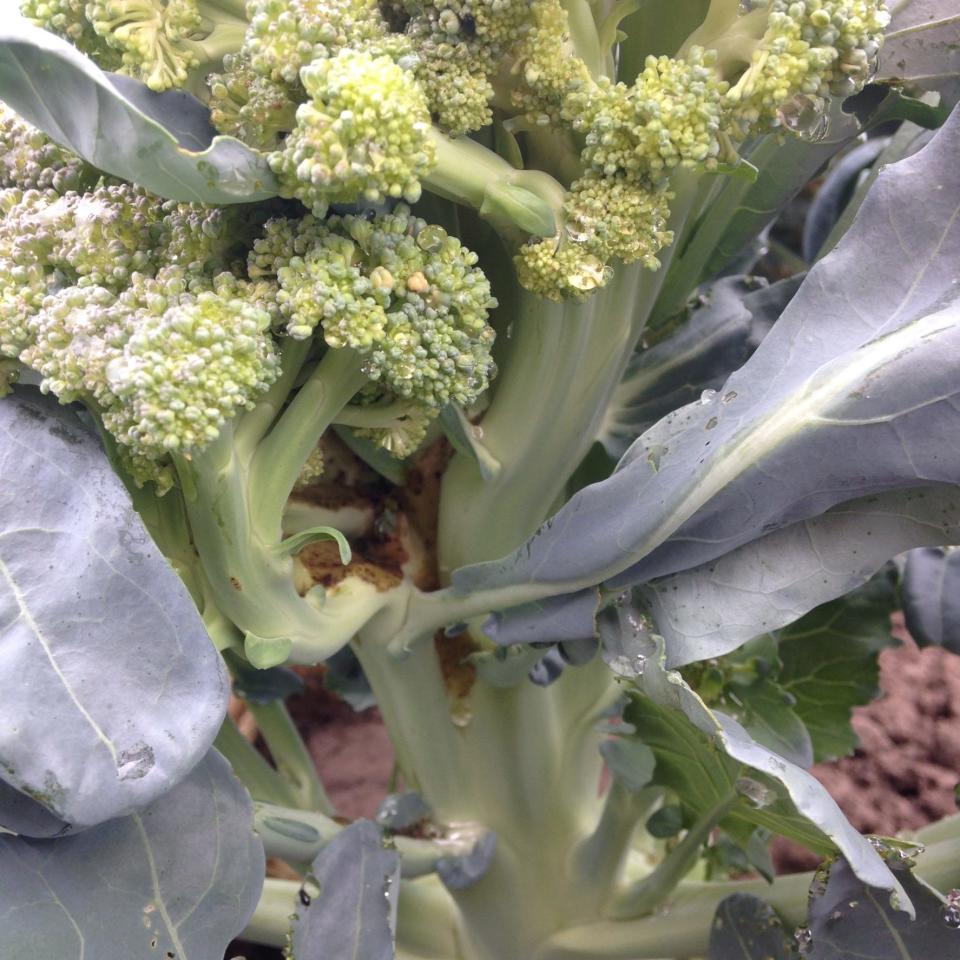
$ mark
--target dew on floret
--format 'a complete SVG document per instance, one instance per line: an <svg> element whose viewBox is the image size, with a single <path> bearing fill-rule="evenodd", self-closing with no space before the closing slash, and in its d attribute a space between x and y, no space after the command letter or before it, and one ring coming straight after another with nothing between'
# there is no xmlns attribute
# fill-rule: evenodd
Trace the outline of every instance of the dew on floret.
<svg viewBox="0 0 960 960"><path fill-rule="evenodd" d="M427 225L417 234L416 241L419 248L427 252L435 253L440 251L448 239L448 235L445 229L437 225Z"/></svg>
<svg viewBox="0 0 960 960"><path fill-rule="evenodd" d="M782 126L800 139L810 142L821 142L829 132L830 124L827 101L821 97L808 94L797 94L781 106L777 113Z"/></svg>

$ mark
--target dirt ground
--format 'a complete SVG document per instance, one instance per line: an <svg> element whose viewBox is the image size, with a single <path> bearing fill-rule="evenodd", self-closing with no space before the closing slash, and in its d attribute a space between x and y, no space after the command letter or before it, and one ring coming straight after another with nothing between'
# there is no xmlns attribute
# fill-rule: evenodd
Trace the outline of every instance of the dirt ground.
<svg viewBox="0 0 960 960"><path fill-rule="evenodd" d="M889 834L918 827L957 811L955 788L960 778L960 658L936 649L918 650L896 620L893 631L904 645L881 654L881 686L885 694L872 704L856 711L853 723L862 745L851 757L815 767L813 772L830 791L853 824L863 832ZM375 708L356 715L350 708L330 698L315 681L312 691L291 701L291 710L304 731L328 790L339 811L349 817L372 816L387 788L393 766L393 753L386 733ZM788 842L776 841L775 858L780 872L810 869L817 860ZM237 943L227 957L243 956L248 960L275 960L280 954Z"/></svg>

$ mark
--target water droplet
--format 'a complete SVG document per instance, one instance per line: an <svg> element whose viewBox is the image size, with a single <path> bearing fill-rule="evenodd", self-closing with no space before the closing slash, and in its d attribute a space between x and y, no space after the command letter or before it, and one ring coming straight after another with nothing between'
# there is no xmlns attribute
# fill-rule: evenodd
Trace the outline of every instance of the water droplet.
<svg viewBox="0 0 960 960"><path fill-rule="evenodd" d="M812 948L813 938L811 931L808 927L802 926L797 928L794 935L798 950L801 955L808 954Z"/></svg>
<svg viewBox="0 0 960 960"><path fill-rule="evenodd" d="M449 713L451 721L455 726L462 729L468 726L472 720L473 716L472 711L467 701L462 699L458 699L451 704Z"/></svg>
<svg viewBox="0 0 960 960"><path fill-rule="evenodd" d="M645 667L645 657L641 655L630 656L624 655L618 655L605 660L607 665L615 675L628 679L633 679L642 675Z"/></svg>
<svg viewBox="0 0 960 960"><path fill-rule="evenodd" d="M827 112L827 103L823 98L807 94L798 94L782 105L777 114L783 127L801 139L811 142L820 142L825 138L829 130L829 118Z"/></svg>
<svg viewBox="0 0 960 960"><path fill-rule="evenodd" d="M770 805L778 798L775 791L756 780L746 777L741 777L735 783L735 788L738 794L745 798L755 807L761 809Z"/></svg>
<svg viewBox="0 0 960 960"><path fill-rule="evenodd" d="M712 430L718 425L719 421L717 417L711 417L705 425L705 430Z"/></svg>
<svg viewBox="0 0 960 960"><path fill-rule="evenodd" d="M426 225L418 234L416 240L418 246L423 250L429 252L437 252L441 250L445 243L448 237L447 233L442 227L435 225Z"/></svg>
<svg viewBox="0 0 960 960"><path fill-rule="evenodd" d="M604 265L596 258L592 256L586 256L577 270L566 279L572 288L585 292L593 290L605 284L610 278Z"/></svg>
<svg viewBox="0 0 960 960"><path fill-rule="evenodd" d="M309 906L314 900L320 896L321 890L321 886L314 876L308 875L304 880L298 892L298 896L300 901L303 906Z"/></svg>
<svg viewBox="0 0 960 960"><path fill-rule="evenodd" d="M709 404L716 397L717 391L713 389L705 389L701 394L699 401L703 405Z"/></svg>
<svg viewBox="0 0 960 960"><path fill-rule="evenodd" d="M725 394L722 398L722 403L727 404L731 402L736 399L738 395L736 391L732 390Z"/></svg>
<svg viewBox="0 0 960 960"><path fill-rule="evenodd" d="M119 780L131 780L142 779L152 770L155 764L154 752L150 746L141 743L130 749L120 752L117 757L117 766Z"/></svg>
<svg viewBox="0 0 960 960"><path fill-rule="evenodd" d="M960 929L960 907L954 906L944 906L941 912L942 919L945 925L952 929Z"/></svg>

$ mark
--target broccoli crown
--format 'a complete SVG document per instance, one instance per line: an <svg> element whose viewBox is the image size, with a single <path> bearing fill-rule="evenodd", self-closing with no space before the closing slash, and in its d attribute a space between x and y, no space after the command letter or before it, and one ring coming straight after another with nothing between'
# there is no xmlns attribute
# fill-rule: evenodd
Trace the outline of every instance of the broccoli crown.
<svg viewBox="0 0 960 960"><path fill-rule="evenodd" d="M82 189L99 179L100 174L73 153L52 142L43 134L25 122L0 102L0 143L3 147L0 157L0 190L17 186L24 189L51 190L57 193Z"/></svg>
<svg viewBox="0 0 960 960"><path fill-rule="evenodd" d="M585 148L581 157L588 167L607 176L622 174L632 178L643 176L658 177L679 164L690 167L700 164L708 166L720 152L718 136L723 124L721 113L722 99L728 85L718 78L712 67L714 56L695 46L684 59L648 56L644 69L630 88L604 80L577 90L567 98L565 109L572 120L574 128L585 135Z"/></svg>
<svg viewBox="0 0 960 960"><path fill-rule="evenodd" d="M443 138L489 127L495 106L504 121L495 143L509 146L509 133L522 130L528 139L511 143L511 156L559 180L535 195L549 215L533 217L521 202L506 215L519 279L529 290L554 299L583 296L609 282L615 261L659 267L658 253L673 240L668 228L670 179L678 168L719 173L737 162L737 143L772 130L800 133L823 114L823 97L852 94L867 81L889 19L882 0L767 0L747 10L728 3L710 22L709 35L697 31L675 56L650 56L633 82L617 82L614 51L603 48L609 28L575 21L585 11L551 0L23 0L26 15L69 38L109 69L122 69L157 89L206 83L214 126L264 152L286 198L295 198L321 218L332 203L416 202L423 186L472 205L497 223L496 192L448 167L461 155L468 167L477 153L452 148ZM62 192L81 189L91 171L65 161L51 144L40 149L20 131L16 145L0 161L1 185ZM334 262L346 237L322 239ZM123 239L118 237L118 269L129 271ZM556 222L555 237L522 237ZM0 113L0 133L11 143L10 122ZM361 298L350 308L360 314L369 306ZM330 274L331 289L350 280ZM294 323L313 330L316 320Z"/></svg>
<svg viewBox="0 0 960 960"><path fill-rule="evenodd" d="M486 322L489 310L495 306L488 281L476 265L477 257L439 227L429 225L400 204L392 213L369 218L361 216L332 217L324 222L310 216L300 221L275 221L267 225L263 239L255 242L249 268L251 276L276 276L280 289L278 301L291 337L308 337L319 327L329 348L351 348L363 357L363 373L391 394L437 410L450 401L471 404L487 386L495 370L490 354L495 332Z"/></svg>
<svg viewBox="0 0 960 960"><path fill-rule="evenodd" d="M411 75L386 56L376 57L364 52L342 50L335 58L317 60L300 72L308 98L296 111L296 125L281 150L270 154L269 162L290 196L296 197L322 216L329 201L349 201L361 197L370 202L402 197L411 203L420 197L420 178L435 162L434 148L428 137L430 118L425 99Z"/></svg>
<svg viewBox="0 0 960 960"><path fill-rule="evenodd" d="M209 78L211 121L218 131L235 137L262 150L277 150L287 132L293 129L296 121L297 93L285 84L275 81L256 72L248 58L241 54L228 54L224 59L222 72L212 74Z"/></svg>
<svg viewBox="0 0 960 960"><path fill-rule="evenodd" d="M755 44L749 66L727 94L727 101L741 126L779 126L783 124L782 108L797 95L845 96L856 92L866 81L882 41L882 34L890 19L882 4L872 0L771 0L765 33Z"/></svg>
<svg viewBox="0 0 960 960"><path fill-rule="evenodd" d="M345 49L401 53L402 49L401 39L389 40L389 31L375 0L248 0L247 13L250 21L242 50L256 74L281 84L296 85L302 68L317 60L332 58Z"/></svg>
<svg viewBox="0 0 960 960"><path fill-rule="evenodd" d="M41 377L41 387L67 402L80 399L92 403L121 446L121 454L136 481L161 480L165 453L172 449L189 450L209 443L229 416L251 403L277 376L278 360L269 330L275 286L251 283L242 276L244 237L255 225L241 208L216 209L162 201L131 185L102 179L87 186L88 174L74 176L80 161L19 122L0 127L0 144L33 142L47 167L21 163L15 153L5 152L5 181L21 181L0 191L0 354L33 368ZM58 178L74 180L81 190L36 189L32 184Z"/></svg>

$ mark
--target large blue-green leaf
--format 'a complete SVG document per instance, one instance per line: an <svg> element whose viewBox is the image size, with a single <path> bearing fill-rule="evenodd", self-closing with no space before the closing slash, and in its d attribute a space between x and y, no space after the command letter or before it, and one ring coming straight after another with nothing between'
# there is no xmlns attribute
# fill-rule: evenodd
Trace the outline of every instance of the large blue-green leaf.
<svg viewBox="0 0 960 960"><path fill-rule="evenodd" d="M917 916L913 921L892 905L886 891L873 889L856 876L847 863L841 859L830 865L827 883L815 883L809 907L808 933L802 936L807 948L803 953L811 960L944 960L960 956L960 914L956 907L947 907L931 888L916 878L894 850L890 864L913 904Z"/></svg>
<svg viewBox="0 0 960 960"><path fill-rule="evenodd" d="M908 554L902 581L902 595L906 626L919 646L941 646L955 653L960 653L960 551L928 548L913 550ZM948 543L960 542L960 537L941 542Z"/></svg>
<svg viewBox="0 0 960 960"><path fill-rule="evenodd" d="M903 893L874 847L851 826L825 788L810 774L755 742L735 720L719 712L711 711L678 673L666 670L661 642L633 683L635 691L623 717L636 728L637 736L652 749L657 759L655 781L669 787L698 817L737 793L742 794L726 816L723 823L737 835L748 835L756 825L787 836L823 853L835 848L847 857L858 876L869 885Z"/></svg>
<svg viewBox="0 0 960 960"><path fill-rule="evenodd" d="M0 98L32 124L103 171L141 185L161 197L183 201L228 204L258 200L277 195L276 181L263 156L234 138L221 136L210 139L201 105L182 92L154 94L135 81L124 78L116 83L66 41L15 15L0 23Z"/></svg>
<svg viewBox="0 0 960 960"><path fill-rule="evenodd" d="M698 398L705 389L716 389L749 358L798 288L803 277L790 278L768 287L751 277L725 277L703 292L689 318L665 340L635 355L605 414L598 439L612 457L619 459L634 440L660 418Z"/></svg>
<svg viewBox="0 0 960 960"><path fill-rule="evenodd" d="M950 485L880 494L839 505L820 516L784 527L707 563L652 582L639 588L660 631L666 637L671 666L725 654L758 634L782 628L815 607L851 591L874 575L890 558L908 549L927 544L946 544L960 541L960 490Z"/></svg>
<svg viewBox="0 0 960 960"><path fill-rule="evenodd" d="M954 103L960 87L960 11L955 0L894 0L889 4L892 19L880 52L877 80L891 82L905 82L908 87L926 90L938 90Z"/></svg>
<svg viewBox="0 0 960 960"><path fill-rule="evenodd" d="M400 864L398 852L386 846L381 831L370 821L358 820L342 831L325 847L313 862L311 874L304 885L291 927L291 957L298 960L393 960Z"/></svg>
<svg viewBox="0 0 960 960"><path fill-rule="evenodd" d="M839 503L890 490L954 483L960 474L960 448L953 441L960 427L957 395L960 391L960 164L960 115L955 114L922 151L882 172L845 239L811 271L788 307L748 362L717 392L664 418L639 438L608 480L583 489L515 553L500 560L461 569L452 576L458 594L486 590L492 605L526 602L604 581L613 587L650 580L706 563L770 532L818 516Z"/></svg>
<svg viewBox="0 0 960 960"><path fill-rule="evenodd" d="M230 940L241 932L256 906L263 880L264 858L262 845L254 833L251 799L221 756L212 751L179 785L136 813L100 825L82 833L49 841L0 835L0 960L220 960Z"/></svg>
<svg viewBox="0 0 960 960"><path fill-rule="evenodd" d="M717 908L711 928L707 960L792 960L792 948L788 942L781 922L771 907L759 898L746 894L733 894L722 901Z"/></svg>
<svg viewBox="0 0 960 960"><path fill-rule="evenodd" d="M208 749L222 722L228 694L227 674L183 585L147 534L120 480L112 473L96 438L86 431L71 411L31 391L22 391L0 402L0 779L37 800L57 816L77 827L88 827L151 802L183 778Z"/></svg>

